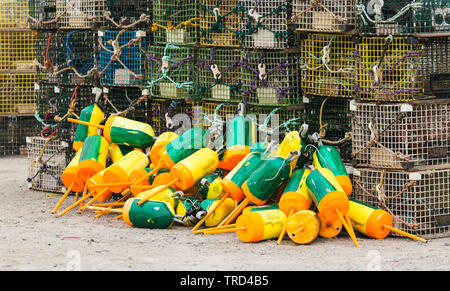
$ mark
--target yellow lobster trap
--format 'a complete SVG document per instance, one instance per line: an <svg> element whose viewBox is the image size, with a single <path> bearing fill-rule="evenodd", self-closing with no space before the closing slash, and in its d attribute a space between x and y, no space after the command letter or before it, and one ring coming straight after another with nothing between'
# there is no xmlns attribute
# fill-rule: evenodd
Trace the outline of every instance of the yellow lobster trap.
<svg viewBox="0 0 450 291"><path fill-rule="evenodd" d="M36 73L7 74L1 73L0 76L0 115L31 115L35 113L36 109L36 99L34 89L34 85L36 82Z"/></svg>
<svg viewBox="0 0 450 291"><path fill-rule="evenodd" d="M0 29L25 29L29 28L28 22L29 10L29 4L28 0L2 0L0 3Z"/></svg>
<svg viewBox="0 0 450 291"><path fill-rule="evenodd" d="M309 34L302 42L302 63L301 67L302 71L302 90L305 95L339 97L352 97L354 92L353 86L355 81L355 60L353 56L354 45L354 41L351 36L344 35L324 34Z"/></svg>
<svg viewBox="0 0 450 291"><path fill-rule="evenodd" d="M36 32L32 31L0 31L0 72L7 72L11 73L24 72L36 72L34 61L35 57L35 48Z"/></svg>
<svg viewBox="0 0 450 291"><path fill-rule="evenodd" d="M201 0L199 3L200 29L200 45L206 46L239 47L240 43L239 36L239 11L238 0Z"/></svg>
<svg viewBox="0 0 450 291"><path fill-rule="evenodd" d="M298 31L329 32L335 32L340 33L345 32L349 32L355 29L357 16L356 4L356 0L293 0L292 18L291 19L292 23L296 25Z"/></svg>
<svg viewBox="0 0 450 291"><path fill-rule="evenodd" d="M352 197L354 199L385 210L393 216L393 226L401 230L427 238L431 238L446 237L450 236L450 170L446 169L442 170L408 172L388 170L363 168L353 168L353 192Z"/></svg>
<svg viewBox="0 0 450 291"><path fill-rule="evenodd" d="M354 55L357 64L355 88L357 98L366 101L410 101L419 98L424 92L424 61L423 46L415 38L407 37L389 37L364 37L359 40L354 51Z"/></svg>
<svg viewBox="0 0 450 291"><path fill-rule="evenodd" d="M225 122L225 123L233 118L238 110L238 104L231 104L216 102L203 102L199 103L193 103L193 121L192 123L194 127L201 127L206 130L218 122L221 123Z"/></svg>

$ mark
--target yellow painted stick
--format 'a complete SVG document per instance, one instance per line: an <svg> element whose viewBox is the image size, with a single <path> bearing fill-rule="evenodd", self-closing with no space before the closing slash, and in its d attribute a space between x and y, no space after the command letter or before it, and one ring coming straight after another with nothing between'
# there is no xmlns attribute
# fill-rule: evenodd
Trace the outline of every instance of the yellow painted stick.
<svg viewBox="0 0 450 291"><path fill-rule="evenodd" d="M89 194L84 195L84 197L83 197L79 200L70 206L68 207L59 214L58 215L58 216L62 216L63 215L74 208L80 204L84 201L91 196L90 192Z"/></svg>
<svg viewBox="0 0 450 291"><path fill-rule="evenodd" d="M221 229L215 230L211 230L203 232L203 234L207 235L214 234L228 233L233 232L239 231L247 229L243 226L239 228L236 227L232 228Z"/></svg>
<svg viewBox="0 0 450 291"><path fill-rule="evenodd" d="M211 228L204 229L198 230L197 229L194 233L193 231L194 234L199 234L207 231L214 230L223 229L232 228L236 226L236 224L228 224L230 225L223 226L219 226Z"/></svg>
<svg viewBox="0 0 450 291"><path fill-rule="evenodd" d="M52 213L55 214L56 212L65 200L71 191L71 190L75 184L76 183L72 183L64 194L59 201L53 210Z"/></svg>
<svg viewBox="0 0 450 291"><path fill-rule="evenodd" d="M92 210L106 211L111 212L118 213L122 214L123 212L123 210L121 209L109 209L101 207L90 206L86 206L87 209Z"/></svg>
<svg viewBox="0 0 450 291"><path fill-rule="evenodd" d="M409 233L403 231L387 225L383 225L383 227L385 227L392 231L402 235L406 237L426 243L428 241L422 238Z"/></svg>
<svg viewBox="0 0 450 291"><path fill-rule="evenodd" d="M337 209L336 208L336 212L339 218L343 224L350 236L354 243L356 247L359 247L359 243L358 243L355 235L351 232L351 228L348 225L346 221L339 210Z"/></svg>
<svg viewBox="0 0 450 291"><path fill-rule="evenodd" d="M86 184L85 187L83 191L82 196L83 198L87 193L88 187ZM80 205L79 213L80 212L81 214L81 209L84 205L84 203L83 201Z"/></svg>
<svg viewBox="0 0 450 291"><path fill-rule="evenodd" d="M155 196L163 191L167 189L174 184L180 180L177 178L173 180L160 189L159 192L152 193L152 195L149 195L146 197L137 202L137 205L141 205L147 201L151 198Z"/></svg>
<svg viewBox="0 0 450 291"><path fill-rule="evenodd" d="M232 213L219 224L218 226L222 226L227 225L234 221L235 218L241 214L245 207L247 207L250 203L251 201L247 198L245 198L238 207L234 209Z"/></svg>
<svg viewBox="0 0 450 291"><path fill-rule="evenodd" d="M286 222L283 226L283 228L277 241L277 245L280 245L285 235L287 226L287 219ZM287 218L288 219L293 215L294 211L294 209L291 209Z"/></svg>
<svg viewBox="0 0 450 291"><path fill-rule="evenodd" d="M106 188L105 188L96 195L84 206L83 207L81 210L83 211L87 208L86 207L91 205L92 204L107 191L109 190Z"/></svg>
<svg viewBox="0 0 450 291"><path fill-rule="evenodd" d="M162 160L159 160L158 163L154 169L148 173L141 177L136 181L128 187L123 191L120 193L123 195L127 194L131 189L131 188L135 187L140 183L144 181L144 180L148 178L159 170L163 165L163 164ZM148 185L147 185L145 186L150 186Z"/></svg>
<svg viewBox="0 0 450 291"><path fill-rule="evenodd" d="M216 204L213 208L214 209L209 210L207 214L196 224L192 230L193 233L195 234L196 231L216 210L229 196L229 195L227 192L226 194L222 196L222 197Z"/></svg>
<svg viewBox="0 0 450 291"><path fill-rule="evenodd" d="M67 121L74 123L90 126L91 126L98 128L103 129L106 127L102 125L101 125L88 122L76 119L68 118Z"/></svg>

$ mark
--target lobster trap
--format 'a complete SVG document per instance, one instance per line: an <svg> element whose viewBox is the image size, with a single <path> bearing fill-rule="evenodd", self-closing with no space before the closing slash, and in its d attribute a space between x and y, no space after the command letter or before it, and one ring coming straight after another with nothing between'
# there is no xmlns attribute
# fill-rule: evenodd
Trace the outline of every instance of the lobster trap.
<svg viewBox="0 0 450 291"><path fill-rule="evenodd" d="M96 56L94 32L90 31L74 30L72 31L59 31L48 36L47 41L47 45L45 45L45 36L43 45L39 49L45 49L45 53L39 58L43 57L40 62L39 68L48 75L48 81L55 80L56 83L68 85L88 85L98 83L98 72L96 60ZM55 60L52 59L54 55Z"/></svg>
<svg viewBox="0 0 450 291"><path fill-rule="evenodd" d="M29 28L28 22L29 8L28 4L28 0L2 0L0 3L0 29L25 29Z"/></svg>
<svg viewBox="0 0 450 291"><path fill-rule="evenodd" d="M197 65L198 67L198 83L197 88L199 94L203 100L224 101L235 101L240 102L242 98L241 93L242 80L241 59L241 53L239 50L231 49L223 49L214 47L212 48L202 48L197 51L198 59Z"/></svg>
<svg viewBox="0 0 450 291"><path fill-rule="evenodd" d="M34 135L38 134L38 129L36 121L33 116L7 116L1 117L0 115L0 156L7 155L14 155L23 154L22 150L26 143L26 136L30 135Z"/></svg>
<svg viewBox="0 0 450 291"><path fill-rule="evenodd" d="M167 131L177 132L184 132L193 126L194 112L193 103L182 99L178 100L156 99L152 99L149 110L151 121L149 122L152 126L156 135L158 136Z"/></svg>
<svg viewBox="0 0 450 291"><path fill-rule="evenodd" d="M199 103L195 103L193 106L193 118L192 125L195 127L200 127L206 130L212 126L215 122L222 123L227 122L231 120L235 115L238 110L238 104L230 104L215 102L203 102Z"/></svg>
<svg viewBox="0 0 450 291"><path fill-rule="evenodd" d="M353 116L352 120L353 156L358 166L389 169L420 170L450 167L450 100L446 99L392 104L352 103Z"/></svg>
<svg viewBox="0 0 450 291"><path fill-rule="evenodd" d="M28 181L28 187L33 190L54 192L59 193L64 193L66 189L60 180L60 178L66 167L69 161L68 156L68 152L70 151L68 143L55 139L45 139L41 137L27 137L26 142L28 153L29 176Z"/></svg>
<svg viewBox="0 0 450 291"><path fill-rule="evenodd" d="M302 42L302 63L301 67L302 71L302 89L304 94L316 96L345 97L352 97L354 93L353 87L355 80L355 60L353 56L354 44L352 37L345 35L317 34L309 34Z"/></svg>
<svg viewBox="0 0 450 291"><path fill-rule="evenodd" d="M246 103L253 105L259 105L276 106L298 104L301 102L300 96L302 96L300 82L300 54L293 51L276 51L262 50L260 51L252 51L244 52L243 62L242 66L243 70L243 96Z"/></svg>
<svg viewBox="0 0 450 291"><path fill-rule="evenodd" d="M160 45L164 45L168 43L179 45L196 45L199 41L199 23L200 19L198 15L198 3L194 0L153 0L153 17L152 30L155 44Z"/></svg>
<svg viewBox="0 0 450 291"><path fill-rule="evenodd" d="M43 82L55 84L63 83L62 76L61 74L57 75L54 74L55 66L57 66L57 37L58 33L55 31L46 31L42 30L36 33L35 50L35 60L37 79ZM64 62L63 53L59 52L60 61ZM62 64L59 66L63 66L63 63ZM58 38L61 40L61 37Z"/></svg>
<svg viewBox="0 0 450 291"><path fill-rule="evenodd" d="M34 89L34 85L36 81L36 74L25 73L23 74L2 74L0 76L0 115L33 115L36 109L36 99Z"/></svg>
<svg viewBox="0 0 450 291"><path fill-rule="evenodd" d="M442 37L440 38L428 38L423 40L424 48L424 79L425 94L440 97L446 97L450 96L450 41L449 37Z"/></svg>
<svg viewBox="0 0 450 291"><path fill-rule="evenodd" d="M358 13L358 27L360 32L364 34L389 35L416 35L429 36L448 35L450 32L450 21L449 17L450 7L450 0L388 0L360 0L357 5Z"/></svg>
<svg viewBox="0 0 450 291"><path fill-rule="evenodd" d="M93 29L104 25L103 14L105 10L107 0L56 0L56 20L60 29Z"/></svg>
<svg viewBox="0 0 450 291"><path fill-rule="evenodd" d="M338 151L341 157L344 162L351 162L352 141L351 132L352 131L351 122L350 99L346 98L341 98L321 97L315 96L310 98L305 97L303 101L305 105L305 114L306 122L309 127L309 134L311 135L317 133L324 144L334 146Z"/></svg>
<svg viewBox="0 0 450 291"><path fill-rule="evenodd" d="M240 15L238 3L238 0L201 0L199 3L200 29L199 36L200 34L200 44L204 46L240 47L240 38L239 23Z"/></svg>
<svg viewBox="0 0 450 291"><path fill-rule="evenodd" d="M148 37L144 31L130 31L123 30L119 31L98 31L100 49L99 58L99 64L100 84L111 86L141 86L144 82L146 71L146 66L145 62L147 46L149 45L149 41Z"/></svg>
<svg viewBox="0 0 450 291"><path fill-rule="evenodd" d="M17 73L31 73L36 72L35 63L34 65L35 53L34 49L35 47L36 33L33 31L0 31L0 72Z"/></svg>
<svg viewBox="0 0 450 291"><path fill-rule="evenodd" d="M246 48L277 49L282 49L288 47L289 43L290 34L288 30L288 15L290 15L290 9L291 7L287 0L242 0L238 2L241 8L240 15L239 28L241 45Z"/></svg>
<svg viewBox="0 0 450 291"><path fill-rule="evenodd" d="M121 0L106 0L106 5L105 10L102 15L104 19L103 24L108 27L114 29L120 29L124 28L129 29L146 28L149 24L151 19L152 13L152 0L129 0L125 1Z"/></svg>
<svg viewBox="0 0 450 291"><path fill-rule="evenodd" d="M151 96L156 98L179 99L193 98L197 83L197 74L195 53L193 49L188 47L181 47L174 45L168 44L165 46L150 46L148 51L147 60L148 70L147 81Z"/></svg>
<svg viewBox="0 0 450 291"><path fill-rule="evenodd" d="M393 226L401 230L415 234L427 238L448 237L450 234L450 170L438 170L408 173L406 172L371 169L355 168L353 171L353 198L373 206L381 208L389 212L393 217Z"/></svg>
<svg viewBox="0 0 450 291"><path fill-rule="evenodd" d="M424 63L423 45L419 44L417 39L406 37L394 37L390 36L385 38L381 37L365 37L359 40L354 51L354 56L356 60L356 76L355 89L357 98L366 101L385 101L398 102L415 100L421 96L424 92Z"/></svg>
<svg viewBox="0 0 450 291"><path fill-rule="evenodd" d="M296 26L298 31L327 32L334 32L339 33L350 32L355 29L357 15L356 4L356 0L341 0L337 1L333 0L293 0L293 8L291 20Z"/></svg>
<svg viewBox="0 0 450 291"><path fill-rule="evenodd" d="M30 28L37 30L49 30L47 29L56 30L58 26L56 19L56 0L28 0L29 6L29 22Z"/></svg>

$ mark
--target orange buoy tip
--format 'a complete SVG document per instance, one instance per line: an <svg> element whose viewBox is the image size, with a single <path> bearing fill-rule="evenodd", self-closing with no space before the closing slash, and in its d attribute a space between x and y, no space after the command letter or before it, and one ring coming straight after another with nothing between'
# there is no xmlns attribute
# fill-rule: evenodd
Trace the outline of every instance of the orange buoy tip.
<svg viewBox="0 0 450 291"><path fill-rule="evenodd" d="M391 230L384 226L392 226L393 221L391 215L385 211L381 209L376 209L370 216L367 222L366 227L367 236L378 239L383 239L387 237L389 235L390 231Z"/></svg>
<svg viewBox="0 0 450 291"><path fill-rule="evenodd" d="M315 240L319 234L320 226L320 221L314 212L307 210L302 210L289 217L286 224L286 230L291 240L299 244L308 244Z"/></svg>
<svg viewBox="0 0 450 291"><path fill-rule="evenodd" d="M352 184L350 178L346 175L339 175L341 176L336 176L336 178L339 184L342 188L348 197L349 196L350 196L353 190L352 188Z"/></svg>
<svg viewBox="0 0 450 291"><path fill-rule="evenodd" d="M348 196L343 192L339 191L335 191L329 193L323 197L318 206L318 209L322 214L328 221L334 221L340 218L339 217L336 211L337 209L343 215L347 214L349 207L349 201Z"/></svg>

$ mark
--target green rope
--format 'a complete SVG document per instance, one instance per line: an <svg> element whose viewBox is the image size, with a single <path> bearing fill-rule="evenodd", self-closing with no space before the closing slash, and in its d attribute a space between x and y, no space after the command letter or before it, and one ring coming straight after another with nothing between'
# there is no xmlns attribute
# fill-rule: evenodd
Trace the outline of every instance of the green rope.
<svg viewBox="0 0 450 291"><path fill-rule="evenodd" d="M376 23L390 23L394 22L399 18L405 14L409 9L418 9L423 7L423 3L414 2L408 4L401 9L397 14L385 20L384 20L380 14L376 14L374 19L370 18L370 17L367 12L364 4L357 4L357 12L359 16L360 16L362 20L364 25L368 25L368 23L366 19L370 22L375 24Z"/></svg>

